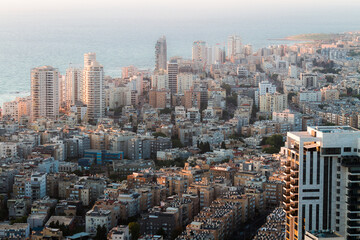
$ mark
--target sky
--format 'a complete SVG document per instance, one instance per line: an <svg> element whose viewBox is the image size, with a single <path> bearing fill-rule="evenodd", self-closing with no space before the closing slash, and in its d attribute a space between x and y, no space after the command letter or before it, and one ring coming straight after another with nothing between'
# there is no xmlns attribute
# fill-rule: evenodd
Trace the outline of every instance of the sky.
<svg viewBox="0 0 360 240"><path fill-rule="evenodd" d="M0 19L7 21L33 21L37 20L44 21L61 20L65 21L70 20L78 22L82 22L90 18L98 20L107 19L112 19L143 20L141 19L154 20L184 21L193 20L227 18L241 17L246 18L254 15L262 19L276 15L281 15L285 17L304 16L316 13L320 16L324 15L333 17L357 15L357 12L360 6L360 1L356 0L245 0L136 0L1 0Z"/></svg>

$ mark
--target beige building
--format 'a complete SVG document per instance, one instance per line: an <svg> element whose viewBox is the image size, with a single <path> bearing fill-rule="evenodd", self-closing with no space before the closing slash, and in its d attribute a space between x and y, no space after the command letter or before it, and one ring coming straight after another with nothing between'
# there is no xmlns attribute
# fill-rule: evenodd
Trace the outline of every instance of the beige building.
<svg viewBox="0 0 360 240"><path fill-rule="evenodd" d="M328 101L339 100L340 94L340 92L336 89L323 88L322 90L321 88L321 97L322 101Z"/></svg>
<svg viewBox="0 0 360 240"><path fill-rule="evenodd" d="M47 117L52 119L56 119L59 115L59 74L58 70L50 66L44 66L42 67L34 68L31 72L31 90L32 106L31 117L32 121L42 117Z"/></svg>
<svg viewBox="0 0 360 240"><path fill-rule="evenodd" d="M69 107L77 102L81 100L82 79L82 70L78 68L71 67L66 70L65 83L66 88L65 89L65 98L66 106Z"/></svg>
<svg viewBox="0 0 360 240"><path fill-rule="evenodd" d="M154 108L162 109L171 107L171 93L169 89L163 89L161 90L150 90L149 95L149 104Z"/></svg>
<svg viewBox="0 0 360 240"><path fill-rule="evenodd" d="M287 95L285 94L276 93L272 94L266 93L268 94L262 95L261 94L259 98L260 100L259 106L260 112L266 112L270 113L275 112L280 112L284 111L287 107L288 103L287 99Z"/></svg>

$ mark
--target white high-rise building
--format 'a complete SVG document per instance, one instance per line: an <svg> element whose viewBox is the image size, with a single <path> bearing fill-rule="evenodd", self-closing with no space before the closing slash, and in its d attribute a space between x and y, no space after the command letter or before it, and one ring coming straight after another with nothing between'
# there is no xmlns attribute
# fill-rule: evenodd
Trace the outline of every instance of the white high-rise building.
<svg viewBox="0 0 360 240"><path fill-rule="evenodd" d="M185 90L190 90L193 85L195 80L196 80L196 75L195 75L191 73L181 73L178 75L177 88L177 92L180 93L184 93Z"/></svg>
<svg viewBox="0 0 360 240"><path fill-rule="evenodd" d="M359 218L360 206L359 199L360 177L359 167L360 165L360 130L348 126L319 126L315 127L308 127L307 131L299 132L288 132L285 146L281 151L286 158L283 164L285 177L283 205L286 212L286 234L285 239L290 240L303 240L306 231L310 231L314 230L321 231L333 230L342 235L343 239L358 239L360 232L360 223Z"/></svg>
<svg viewBox="0 0 360 240"><path fill-rule="evenodd" d="M31 117L32 121L42 117L47 117L52 119L56 119L59 115L59 74L58 70L50 66L45 66L32 69L31 74Z"/></svg>
<svg viewBox="0 0 360 240"><path fill-rule="evenodd" d="M178 69L178 64L176 60L171 60L168 64L168 68L167 73L168 71L169 89L170 89L172 94L177 93L177 79L179 70Z"/></svg>
<svg viewBox="0 0 360 240"><path fill-rule="evenodd" d="M154 89L158 90L163 89L169 89L169 77L166 71L158 71L160 72L156 72L152 75L151 82L151 88Z"/></svg>
<svg viewBox="0 0 360 240"><path fill-rule="evenodd" d="M237 56L237 55L241 54L242 47L241 44L241 40L240 36L234 35L228 37L228 45L227 54L229 59L230 59Z"/></svg>
<svg viewBox="0 0 360 240"><path fill-rule="evenodd" d="M212 61L214 61L211 63L220 64L225 62L225 51L224 47L220 44L219 43L217 44L213 47L213 57Z"/></svg>
<svg viewBox="0 0 360 240"><path fill-rule="evenodd" d="M268 94L262 95L260 96L259 101L259 108L260 112L272 113L273 112L281 112L285 110L288 106L287 98L287 94L273 93L275 94L266 93Z"/></svg>
<svg viewBox="0 0 360 240"><path fill-rule="evenodd" d="M67 106L74 105L76 102L81 100L82 80L82 69L78 68L70 67L66 70L66 75L65 79L66 85L65 97Z"/></svg>
<svg viewBox="0 0 360 240"><path fill-rule="evenodd" d="M157 42L155 46L155 59L156 57L155 69L156 71L161 70L166 70L167 68L167 45L165 36L162 36Z"/></svg>
<svg viewBox="0 0 360 240"><path fill-rule="evenodd" d="M276 92L276 86L271 83L268 81L261 81L263 82L259 82L259 88L256 92L255 90L255 105L258 106L259 106L260 98L260 96L264 95L268 94L266 93L272 94Z"/></svg>
<svg viewBox="0 0 360 240"><path fill-rule="evenodd" d="M206 44L206 42L202 41L196 41L193 43L192 50L192 60L196 62L207 62L207 56L208 52Z"/></svg>
<svg viewBox="0 0 360 240"><path fill-rule="evenodd" d="M91 65L91 62L95 62L96 60L96 53L90 52L85 54L84 55L84 67L89 66L87 65Z"/></svg>
<svg viewBox="0 0 360 240"><path fill-rule="evenodd" d="M105 116L105 103L104 80L104 75L103 66L96 61L96 57L95 53L84 54L84 68L83 72L82 95L82 99L83 103L87 105L87 120L96 120Z"/></svg>

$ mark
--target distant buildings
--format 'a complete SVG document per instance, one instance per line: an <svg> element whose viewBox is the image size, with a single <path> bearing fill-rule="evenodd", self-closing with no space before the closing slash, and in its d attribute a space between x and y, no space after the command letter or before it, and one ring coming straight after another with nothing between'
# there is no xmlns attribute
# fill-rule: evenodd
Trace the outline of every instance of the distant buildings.
<svg viewBox="0 0 360 240"><path fill-rule="evenodd" d="M229 59L233 60L240 57L239 55L242 53L242 45L240 36L234 35L228 37L227 48L227 55Z"/></svg>

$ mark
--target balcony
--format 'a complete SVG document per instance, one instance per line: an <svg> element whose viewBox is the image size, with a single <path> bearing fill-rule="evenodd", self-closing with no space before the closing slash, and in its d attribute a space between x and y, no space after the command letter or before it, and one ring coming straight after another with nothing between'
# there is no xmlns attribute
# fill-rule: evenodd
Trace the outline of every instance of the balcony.
<svg viewBox="0 0 360 240"><path fill-rule="evenodd" d="M349 221L347 222L348 228L355 229L359 228L360 231L360 222L358 221Z"/></svg>
<svg viewBox="0 0 360 240"><path fill-rule="evenodd" d="M348 211L347 215L348 221L360 221L360 213L349 213Z"/></svg>

